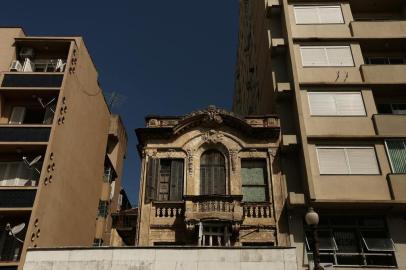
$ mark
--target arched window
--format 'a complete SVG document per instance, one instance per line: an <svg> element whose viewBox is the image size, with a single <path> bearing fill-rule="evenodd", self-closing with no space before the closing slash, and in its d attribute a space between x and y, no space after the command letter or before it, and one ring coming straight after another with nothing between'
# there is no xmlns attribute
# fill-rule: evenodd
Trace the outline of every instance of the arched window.
<svg viewBox="0 0 406 270"><path fill-rule="evenodd" d="M225 195L226 190L225 169L225 161L224 157L220 151L214 150L208 150L202 154L200 162L200 195L211 195L216 194L221 195Z"/></svg>

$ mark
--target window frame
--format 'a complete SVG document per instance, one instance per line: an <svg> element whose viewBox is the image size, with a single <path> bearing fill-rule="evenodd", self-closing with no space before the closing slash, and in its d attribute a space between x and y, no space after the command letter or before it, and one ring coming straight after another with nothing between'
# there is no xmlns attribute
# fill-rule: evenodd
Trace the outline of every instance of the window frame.
<svg viewBox="0 0 406 270"><path fill-rule="evenodd" d="M341 92L331 91L307 91L307 95L309 110L309 115L312 117L366 117L367 115L364 98L361 91L351 91L345 92L339 91ZM313 94L316 93L316 95L330 95L328 94L335 96L333 95L348 94L357 94L361 97L362 105L364 112L363 114L338 114L337 111L336 100L334 99L335 106L335 110L336 114L329 115L317 114L313 114L312 109L310 97Z"/></svg>
<svg viewBox="0 0 406 270"><path fill-rule="evenodd" d="M385 148L387 156L388 157L391 169L391 173L394 174L406 174L406 172L395 172L395 171L391 155L390 154L389 149L387 143L387 141L402 141L404 146L405 151L406 149L406 139L385 139L384 144L385 142Z"/></svg>
<svg viewBox="0 0 406 270"><path fill-rule="evenodd" d="M397 267L396 252L396 248L390 234L384 217L373 217L371 218L382 220L383 224L382 226L366 225L362 224L362 221L372 217L367 216L361 217L344 216L355 220L354 224L336 224L332 219L340 216L328 216L324 218L327 222L318 226L318 230L330 231L334 242L336 243L334 232L337 231L352 231L356 239L354 247L359 251L357 252L340 252L339 248L337 244L337 250L328 251L320 250L320 257L323 258L323 256L333 258L333 262L321 262L324 263L333 263L333 266L338 267L366 267L395 268ZM392 243L393 249L389 250L380 249L372 250L367 247L362 233L367 231L378 232L382 232L386 235L385 239L389 239ZM372 256L379 256L392 257L394 264L392 265L380 265L368 264L368 258ZM307 235L311 232L311 228L305 224L304 233L304 247L309 263L312 261L312 252ZM350 256L358 257L363 264L339 264L339 258Z"/></svg>
<svg viewBox="0 0 406 270"><path fill-rule="evenodd" d="M345 20L342 7L340 4L322 5L313 5L309 4L307 5L293 5L293 11L296 25L341 25L345 24ZM332 7L339 8L342 22L322 22L320 16L320 9L325 8L327 7ZM304 23L298 23L296 9L305 9L312 8L312 7L316 9L317 17L318 22Z"/></svg>
<svg viewBox="0 0 406 270"><path fill-rule="evenodd" d="M301 59L302 68L308 68L329 67L355 67L355 65L354 56L352 51L351 44L345 45L328 45L324 46L316 45L300 45L299 43L299 48ZM327 63L326 65L305 65L303 59L303 53L302 48L304 48L323 49L326 57ZM332 49L334 48L338 49L343 48L348 48L351 55L352 63L351 65L331 65L329 57L327 51L327 49Z"/></svg>
<svg viewBox="0 0 406 270"><path fill-rule="evenodd" d="M240 166L241 170L239 171L242 171L244 161L259 161L263 162L264 167L263 167L265 171L264 172L265 179L264 180L264 184L261 185L257 184L244 184L243 181L242 174L241 177L241 185L242 191L244 187L260 187L264 189L264 191L265 197L263 201L244 201L244 197L243 195L242 202L247 203L262 203L267 202L270 200L269 189L269 179L268 174L267 159L265 158L241 158L240 162Z"/></svg>
<svg viewBox="0 0 406 270"><path fill-rule="evenodd" d="M315 149L316 147L316 153L318 165L319 174L322 175L374 175L380 175L382 174L379 161L376 150L376 146L328 146L322 145L324 146L317 146L316 144ZM361 173L351 173L351 168L348 157L347 149L373 149L374 151L374 155L378 171L377 173L365 173L367 174ZM320 160L319 156L318 149L344 149L344 150L346 161L347 168L349 173L322 173L321 171L320 164Z"/></svg>

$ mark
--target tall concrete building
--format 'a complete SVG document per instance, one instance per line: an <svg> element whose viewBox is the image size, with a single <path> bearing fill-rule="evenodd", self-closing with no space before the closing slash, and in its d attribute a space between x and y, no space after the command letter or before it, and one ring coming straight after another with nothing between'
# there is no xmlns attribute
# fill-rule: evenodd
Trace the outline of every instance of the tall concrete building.
<svg viewBox="0 0 406 270"><path fill-rule="evenodd" d="M27 36L21 28L0 28L0 207L0 270L21 269L28 247L87 246L94 244L109 244L112 237L110 212L115 212L119 207L119 195L121 188L121 177L127 139L125 130L119 117L111 114L98 84L98 74L81 37L37 37Z"/></svg>
<svg viewBox="0 0 406 270"><path fill-rule="evenodd" d="M239 41L233 110L241 114L255 114L276 113L280 119L282 137L279 155L286 193L286 209L289 222L290 245L295 246L299 267L306 267L311 257L307 229L303 217L308 206L314 207L320 216L319 232L321 245L321 262L340 267L395 267L406 270L406 44L406 2L402 0L385 1L379 0L315 1L285 0L241 0Z"/></svg>

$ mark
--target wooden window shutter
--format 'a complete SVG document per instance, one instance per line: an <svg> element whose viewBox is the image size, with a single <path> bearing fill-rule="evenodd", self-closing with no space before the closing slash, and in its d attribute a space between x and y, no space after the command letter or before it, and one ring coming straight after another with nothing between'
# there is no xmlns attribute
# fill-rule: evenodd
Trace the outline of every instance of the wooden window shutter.
<svg viewBox="0 0 406 270"><path fill-rule="evenodd" d="M155 158L150 158L148 161L147 168L146 183L145 200L148 202L152 200L155 200L157 195L157 182L159 166L159 159Z"/></svg>
<svg viewBox="0 0 406 270"><path fill-rule="evenodd" d="M212 195L214 194L223 195L226 193L225 168L225 160L222 154L218 151L212 150L204 152L201 158L200 175L200 193L203 195Z"/></svg>
<svg viewBox="0 0 406 270"><path fill-rule="evenodd" d="M183 160L179 159L175 159L171 161L171 166L170 187L170 200L173 201L178 201L182 200L183 190L183 184L184 164Z"/></svg>

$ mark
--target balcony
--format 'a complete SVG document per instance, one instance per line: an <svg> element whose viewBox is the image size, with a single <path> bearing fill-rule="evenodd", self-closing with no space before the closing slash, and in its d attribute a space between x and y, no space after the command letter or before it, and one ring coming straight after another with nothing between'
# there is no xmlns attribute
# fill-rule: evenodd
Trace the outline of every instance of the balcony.
<svg viewBox="0 0 406 270"><path fill-rule="evenodd" d="M388 177L388 182L391 189L392 197L394 200L399 201L406 201L406 174L389 174Z"/></svg>
<svg viewBox="0 0 406 270"><path fill-rule="evenodd" d="M42 167L42 161L39 160L32 165L28 162L35 159L30 158L26 158L26 161L11 161L7 162L1 161L0 164L0 188L5 187L33 187L37 186L41 171Z"/></svg>
<svg viewBox="0 0 406 270"><path fill-rule="evenodd" d="M274 225L273 213L272 208L272 204L268 202L259 203L248 202L244 202L243 204L242 202L243 214L243 219L244 217L243 225L254 225L254 226L259 224L264 225Z"/></svg>
<svg viewBox="0 0 406 270"><path fill-rule="evenodd" d="M112 213L112 227L116 229L119 234L122 238L126 245L134 245L135 243L135 239L137 223L138 209L139 208L132 208L134 209L130 209L116 213Z"/></svg>
<svg viewBox="0 0 406 270"><path fill-rule="evenodd" d="M23 245L17 238L23 242L26 234L26 230L29 220L29 215L27 216L26 214L18 216L14 215L4 214L0 222L0 269L18 269L12 267L19 261ZM14 228L19 225L21 229L21 224L25 224L25 226L23 225L21 230L16 233L15 238L7 232L10 228ZM2 266L10 266L5 268Z"/></svg>
<svg viewBox="0 0 406 270"><path fill-rule="evenodd" d="M374 124L376 133L377 135L392 136L406 136L406 115L388 114L375 114L372 119Z"/></svg>
<svg viewBox="0 0 406 270"><path fill-rule="evenodd" d="M159 226L164 225L171 226L177 223L183 223L184 219L184 214L185 204L183 201L179 202L165 201L154 201L152 205L151 216L151 225L157 225Z"/></svg>
<svg viewBox="0 0 406 270"><path fill-rule="evenodd" d="M13 72L5 74L2 82L1 87L5 88L8 87L13 88L18 87L35 88L33 87L53 88L57 88L61 87L63 79L63 74L57 73L52 74L52 73L48 74L38 73L40 74L28 73L11 73Z"/></svg>
<svg viewBox="0 0 406 270"><path fill-rule="evenodd" d="M402 64L397 65L361 65L361 72L364 82L374 84L393 84L406 83L406 65Z"/></svg>
<svg viewBox="0 0 406 270"><path fill-rule="evenodd" d="M36 193L36 189L4 189L0 190L0 208L32 208L33 206L34 201Z"/></svg>
<svg viewBox="0 0 406 270"><path fill-rule="evenodd" d="M5 142L42 142L46 143L49 139L51 128L51 126L23 125L0 125L0 143Z"/></svg>
<svg viewBox="0 0 406 270"><path fill-rule="evenodd" d="M353 21L350 23L350 27L353 37L360 38L406 38L406 21L392 21L386 20L388 21Z"/></svg>
<svg viewBox="0 0 406 270"><path fill-rule="evenodd" d="M199 222L203 220L219 220L241 223L243 219L243 209L241 205L242 195L201 195L199 196L184 196L186 201L185 220L188 223L194 223Z"/></svg>

